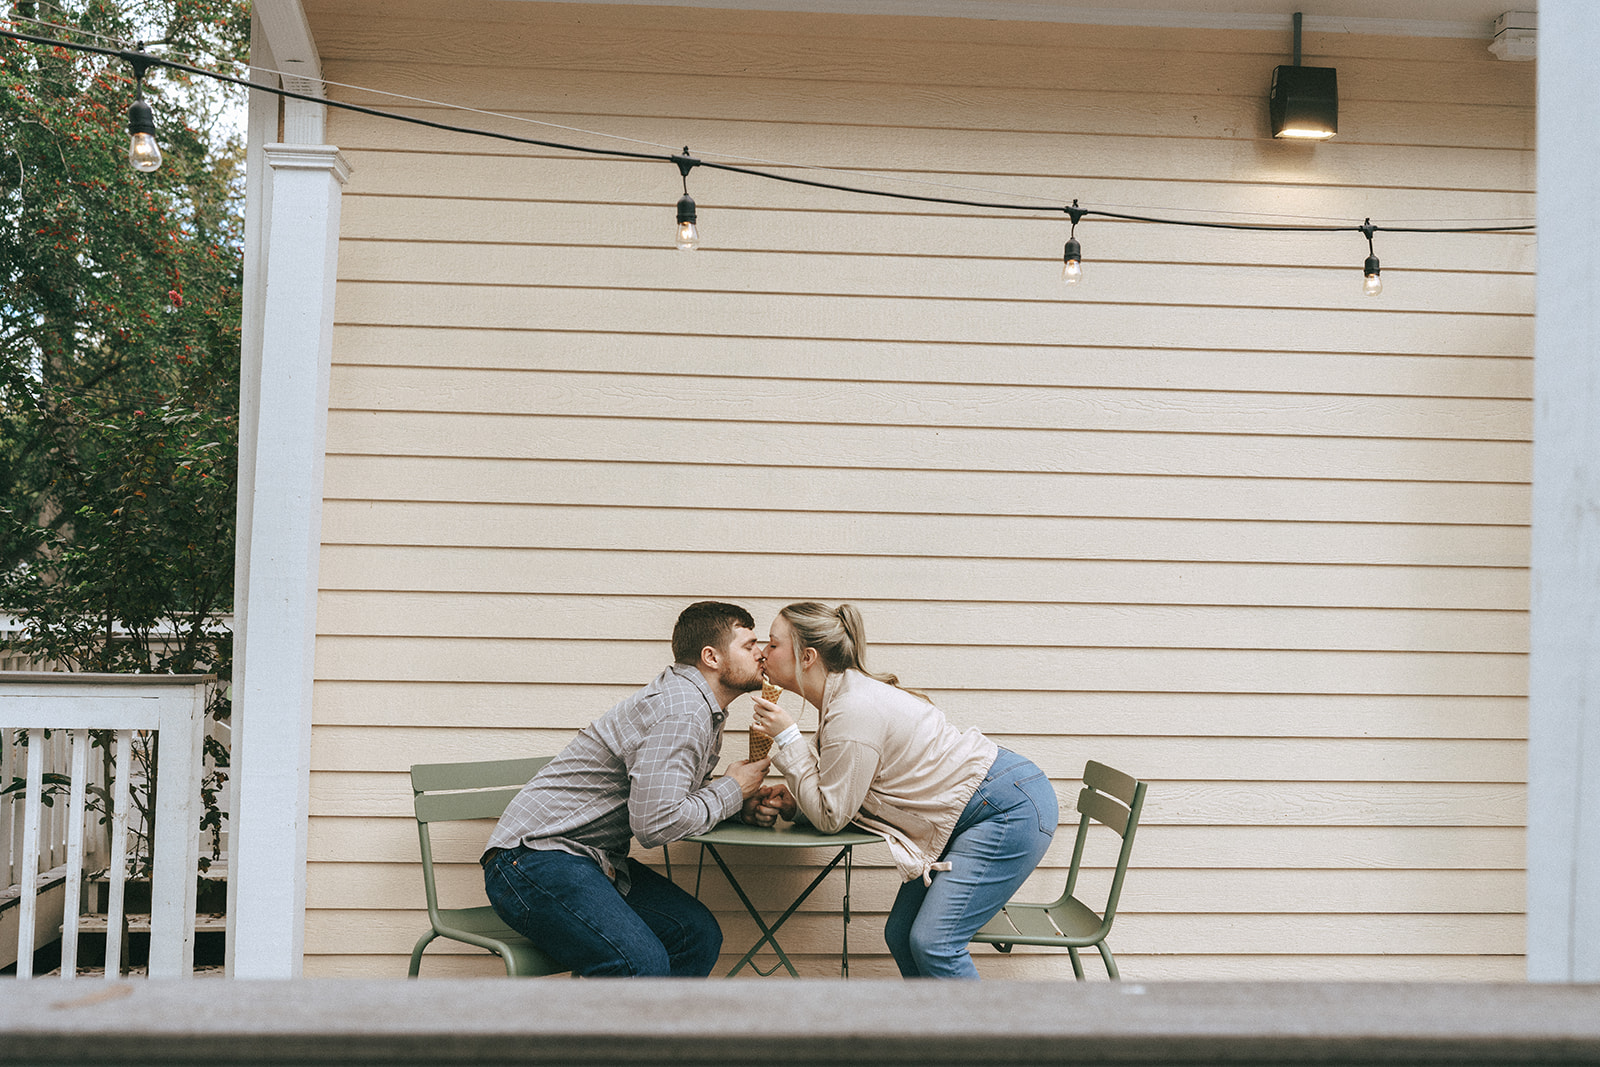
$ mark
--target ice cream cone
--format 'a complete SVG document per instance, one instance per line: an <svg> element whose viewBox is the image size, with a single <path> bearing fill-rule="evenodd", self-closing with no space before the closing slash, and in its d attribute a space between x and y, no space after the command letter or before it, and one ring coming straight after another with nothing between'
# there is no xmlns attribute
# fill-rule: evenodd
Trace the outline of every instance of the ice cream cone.
<svg viewBox="0 0 1600 1067"><path fill-rule="evenodd" d="M753 761L766 758L770 751L772 738L756 729L752 728L749 733L749 759ZM782 688L763 677L762 682L762 699L775 703L783 691Z"/></svg>
<svg viewBox="0 0 1600 1067"><path fill-rule="evenodd" d="M772 740L769 736L752 727L749 731L749 760L755 761L767 758L770 752Z"/></svg>

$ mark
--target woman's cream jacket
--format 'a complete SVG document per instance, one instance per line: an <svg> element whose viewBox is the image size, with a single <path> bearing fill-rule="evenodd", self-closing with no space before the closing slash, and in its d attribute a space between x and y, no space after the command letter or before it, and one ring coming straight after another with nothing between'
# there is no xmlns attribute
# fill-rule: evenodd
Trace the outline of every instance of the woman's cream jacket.
<svg viewBox="0 0 1600 1067"><path fill-rule="evenodd" d="M806 819L825 832L835 832L852 823L885 837L903 880L930 878L930 871L949 867L937 863L964 809L998 754L998 746L975 728L959 732L932 703L852 669L827 677L818 729L811 744L800 740L773 750L773 764L783 775Z"/></svg>

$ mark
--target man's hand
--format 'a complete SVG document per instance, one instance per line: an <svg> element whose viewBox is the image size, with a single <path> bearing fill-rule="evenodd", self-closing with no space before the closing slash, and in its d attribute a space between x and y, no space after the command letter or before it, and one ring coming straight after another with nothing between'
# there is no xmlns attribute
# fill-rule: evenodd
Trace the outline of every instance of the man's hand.
<svg viewBox="0 0 1600 1067"><path fill-rule="evenodd" d="M755 795L762 785L771 762L770 757L756 761L743 760L732 763L726 771L726 776L732 778L739 783L742 795L747 800Z"/></svg>
<svg viewBox="0 0 1600 1067"><path fill-rule="evenodd" d="M792 821L797 809L797 805L785 786L780 783L763 787L745 801L741 813L742 820L748 824L766 827L773 826L779 817Z"/></svg>
<svg viewBox="0 0 1600 1067"><path fill-rule="evenodd" d="M762 793L758 792L744 800L740 815L740 820L749 825L769 827L775 824L778 814L776 809L764 806L762 799Z"/></svg>
<svg viewBox="0 0 1600 1067"><path fill-rule="evenodd" d="M797 813L798 807L796 800L784 783L778 783L765 787L759 795L762 804L771 807L786 821L793 821Z"/></svg>

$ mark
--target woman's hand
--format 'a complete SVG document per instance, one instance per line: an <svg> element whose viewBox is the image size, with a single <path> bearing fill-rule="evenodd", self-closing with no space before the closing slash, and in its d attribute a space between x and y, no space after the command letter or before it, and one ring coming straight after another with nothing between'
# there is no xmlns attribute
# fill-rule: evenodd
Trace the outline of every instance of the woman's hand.
<svg viewBox="0 0 1600 1067"><path fill-rule="evenodd" d="M754 727L770 737L777 737L782 731L795 724L793 718L778 705L763 699L759 695L752 694L752 699L756 709L752 722Z"/></svg>
<svg viewBox="0 0 1600 1067"><path fill-rule="evenodd" d="M753 796L745 800L740 816L747 824L765 827L773 826L779 818L789 821L793 820L797 811L797 803L784 784L771 784L763 787Z"/></svg>

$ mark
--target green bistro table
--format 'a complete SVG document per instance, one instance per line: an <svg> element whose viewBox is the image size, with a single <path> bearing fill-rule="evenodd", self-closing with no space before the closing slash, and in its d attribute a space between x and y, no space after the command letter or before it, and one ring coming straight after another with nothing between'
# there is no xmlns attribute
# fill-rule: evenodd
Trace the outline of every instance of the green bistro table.
<svg viewBox="0 0 1600 1067"><path fill-rule="evenodd" d="M848 977L848 925L850 921L850 886L852 851L855 846L882 842L882 836L851 827L833 834L826 834L807 824L780 824L770 828L752 826L731 819L704 833L684 839L702 845L719 867L761 932L761 936L728 973L731 978L748 965L757 973L768 977L782 965L792 977L800 977L775 935L833 869L843 863L844 883L841 958L841 977ZM770 927L740 885L718 850L719 845L767 848L837 848L832 858ZM762 971L754 962L755 954L766 944L770 944L779 959L770 970Z"/></svg>

